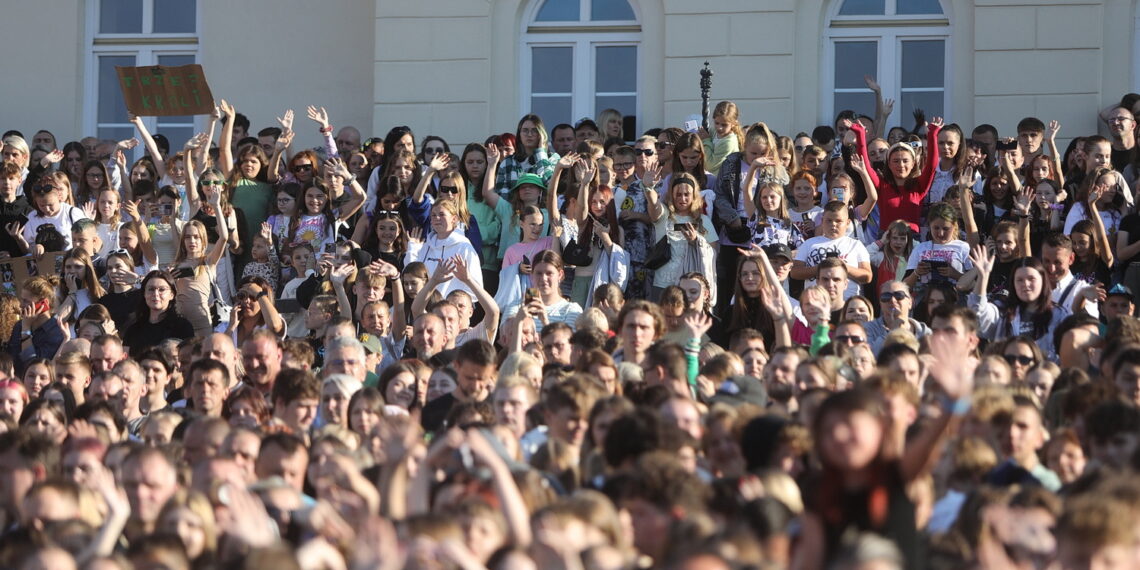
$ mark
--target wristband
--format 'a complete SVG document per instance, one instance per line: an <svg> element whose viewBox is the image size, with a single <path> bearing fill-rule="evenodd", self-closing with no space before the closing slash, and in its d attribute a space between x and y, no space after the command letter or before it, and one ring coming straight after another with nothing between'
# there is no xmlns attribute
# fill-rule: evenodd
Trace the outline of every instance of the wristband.
<svg viewBox="0 0 1140 570"><path fill-rule="evenodd" d="M268 292L265 290L263 290L259 292L259 293L255 298L255 300L259 300L263 298L268 296Z"/></svg>
<svg viewBox="0 0 1140 570"><path fill-rule="evenodd" d="M322 128L319 128L319 132L323 134L328 134L332 132L333 128L330 124L330 126Z"/></svg>

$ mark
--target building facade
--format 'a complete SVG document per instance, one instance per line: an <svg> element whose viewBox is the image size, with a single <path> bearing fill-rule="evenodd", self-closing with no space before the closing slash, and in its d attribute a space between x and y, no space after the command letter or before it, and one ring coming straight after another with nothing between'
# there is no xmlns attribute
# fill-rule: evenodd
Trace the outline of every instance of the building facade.
<svg viewBox="0 0 1140 570"><path fill-rule="evenodd" d="M454 144L480 140L490 132L514 131L519 117L534 110L549 126L591 116L610 106L636 118L636 130L675 124L700 111L699 70L707 60L714 71L712 99L737 101L744 121L764 120L782 134L830 123L836 111L847 107L871 114L872 97L862 78L872 74L896 103L888 124L910 126L915 106L968 127L989 122L1009 134L1026 114L1061 121L1063 137L1097 131L1096 110L1139 88L1138 0L437 0L338 0L316 3L293 0L43 0L7 5L0 25L7 53L0 60L5 79L0 89L5 128L51 130L63 141L90 134L117 139L132 133L113 70L118 65L202 63L215 98L226 98L251 119L254 130L271 125L288 107L296 110L301 145L315 146L319 141L303 110L310 104L327 107L336 126L355 125L365 134L383 135L392 125L408 125L419 135L438 134ZM206 125L205 116L145 119L176 144Z"/></svg>

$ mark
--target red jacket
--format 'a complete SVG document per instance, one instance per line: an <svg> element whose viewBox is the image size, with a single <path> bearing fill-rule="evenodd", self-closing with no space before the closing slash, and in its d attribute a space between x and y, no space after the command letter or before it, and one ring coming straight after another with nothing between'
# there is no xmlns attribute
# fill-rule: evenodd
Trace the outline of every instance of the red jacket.
<svg viewBox="0 0 1140 570"><path fill-rule="evenodd" d="M937 136L940 128L933 125L928 125L926 148L927 156L926 164L918 177L912 179L900 189L891 174L881 179L871 166L871 162L867 153L865 129L856 121L851 128L856 137L856 147L867 167L867 171L878 192L878 206L880 213L880 227L884 232L892 222L898 219L905 220L916 233L919 228L918 224L921 214L921 203L928 193L933 182L938 162L937 149Z"/></svg>

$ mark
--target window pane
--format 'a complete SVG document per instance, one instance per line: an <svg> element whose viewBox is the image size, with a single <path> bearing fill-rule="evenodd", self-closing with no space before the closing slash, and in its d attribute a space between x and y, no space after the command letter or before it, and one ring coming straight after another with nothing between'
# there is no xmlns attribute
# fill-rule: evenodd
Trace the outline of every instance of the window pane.
<svg viewBox="0 0 1140 570"><path fill-rule="evenodd" d="M834 98L834 114L838 115L839 112L846 110L852 110L860 114L874 117L875 111L875 95L868 91L864 93L835 93Z"/></svg>
<svg viewBox="0 0 1140 570"><path fill-rule="evenodd" d="M612 108L618 110L626 118L636 115L636 109L637 99L636 95L624 95L622 96L596 96L593 116L597 117L599 113L603 110ZM640 132L635 126L632 130L625 131L635 133Z"/></svg>
<svg viewBox="0 0 1140 570"><path fill-rule="evenodd" d="M157 64L165 66L181 66L195 63L193 55L159 55L157 59ZM160 124L194 123L194 116L170 116L168 117L160 117Z"/></svg>
<svg viewBox="0 0 1140 570"><path fill-rule="evenodd" d="M553 126L562 123L574 124L571 115L571 96L549 97L534 96L531 100L531 112L542 118L544 124Z"/></svg>
<svg viewBox="0 0 1140 570"><path fill-rule="evenodd" d="M136 66L135 57L131 56L100 56L98 66L98 101L97 122L102 123L128 123L127 110L122 95L115 66Z"/></svg>
<svg viewBox="0 0 1140 570"><path fill-rule="evenodd" d="M637 19L632 9L626 0L591 0L591 21L630 21Z"/></svg>
<svg viewBox="0 0 1140 570"><path fill-rule="evenodd" d="M845 0L839 12L839 15L849 16L864 15L885 15L885 0Z"/></svg>
<svg viewBox="0 0 1140 570"><path fill-rule="evenodd" d="M536 93L570 93L573 89L573 47L532 47L532 85L531 92Z"/></svg>
<svg viewBox="0 0 1140 570"><path fill-rule="evenodd" d="M163 125L163 123L158 124L157 132L167 137L168 141L173 152L181 150L186 142L194 133L193 127L168 127Z"/></svg>
<svg viewBox="0 0 1140 570"><path fill-rule="evenodd" d="M133 126L127 126L125 127L98 127L97 132L97 137L106 140L114 140L119 141L129 139L136 136L137 134ZM131 158L130 151L127 151L128 165Z"/></svg>
<svg viewBox="0 0 1140 570"><path fill-rule="evenodd" d="M911 115L915 108L922 108L926 117L945 116L945 96L944 91L922 92L906 92L904 91L901 96L901 108L896 109L904 117Z"/></svg>
<svg viewBox="0 0 1140 570"><path fill-rule="evenodd" d="M196 29L196 6L197 0L154 0L154 14L153 31L157 33L194 33Z"/></svg>
<svg viewBox="0 0 1140 570"><path fill-rule="evenodd" d="M902 63L901 88L944 88L945 45L943 40L902 41Z"/></svg>
<svg viewBox="0 0 1140 570"><path fill-rule="evenodd" d="M127 33L142 33L142 0L100 0L100 33L106 34Z"/></svg>
<svg viewBox="0 0 1140 570"><path fill-rule="evenodd" d="M596 92L603 93L626 92L636 92L637 64L637 46L607 46L596 48L595 83Z"/></svg>
<svg viewBox="0 0 1140 570"><path fill-rule="evenodd" d="M580 9L580 0L547 0L536 14L535 21L540 22L550 22L579 21L581 18Z"/></svg>
<svg viewBox="0 0 1140 570"><path fill-rule="evenodd" d="M865 89L864 75L878 76L877 69L877 44L873 41L860 41L856 42L835 42L835 81L834 85L836 89Z"/></svg>
<svg viewBox="0 0 1140 570"><path fill-rule="evenodd" d="M939 0L896 0L896 13L900 15L920 14L925 15L939 15L943 13Z"/></svg>

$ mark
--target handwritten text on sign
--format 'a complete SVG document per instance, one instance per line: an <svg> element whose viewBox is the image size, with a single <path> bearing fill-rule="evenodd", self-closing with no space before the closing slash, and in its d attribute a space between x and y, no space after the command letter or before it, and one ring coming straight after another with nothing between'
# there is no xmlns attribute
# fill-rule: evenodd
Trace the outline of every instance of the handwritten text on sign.
<svg viewBox="0 0 1140 570"><path fill-rule="evenodd" d="M139 116L166 116L211 114L214 109L213 98L201 66L197 64L180 66L116 67L126 107L133 114Z"/></svg>

